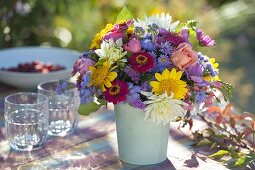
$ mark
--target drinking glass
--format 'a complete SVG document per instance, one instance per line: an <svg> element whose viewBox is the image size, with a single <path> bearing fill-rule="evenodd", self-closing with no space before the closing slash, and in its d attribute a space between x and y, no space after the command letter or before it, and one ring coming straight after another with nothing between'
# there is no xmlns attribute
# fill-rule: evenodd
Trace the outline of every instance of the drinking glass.
<svg viewBox="0 0 255 170"><path fill-rule="evenodd" d="M77 125L78 119L78 108L80 103L79 96L79 92L77 88L76 87L68 90L65 90L61 95L57 94L56 89L59 85L59 81L57 80L51 80L53 81L43 82L38 85L38 92L47 96L49 101L49 125L48 134L54 136L65 136L73 132ZM69 86L74 84L70 82L67 82Z"/></svg>
<svg viewBox="0 0 255 170"><path fill-rule="evenodd" d="M47 139L48 121L48 101L47 96L40 94L36 93L20 92L22 93L17 93L10 95L5 98L5 123L6 137L10 144L13 149L18 150L25 151L29 151L40 148L44 145Z"/></svg>

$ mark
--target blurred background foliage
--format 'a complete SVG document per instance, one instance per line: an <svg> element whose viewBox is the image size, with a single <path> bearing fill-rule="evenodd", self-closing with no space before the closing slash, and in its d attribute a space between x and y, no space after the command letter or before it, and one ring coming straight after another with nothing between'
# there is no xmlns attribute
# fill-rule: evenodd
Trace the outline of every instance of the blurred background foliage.
<svg viewBox="0 0 255 170"><path fill-rule="evenodd" d="M159 12L168 12L172 15L174 20L184 21L194 19L200 21L199 27L203 28L205 32L215 39L217 43L215 47L210 49L198 49L211 57L215 57L220 64L221 71L220 75L222 80L232 83L235 87L234 95L231 100L239 110L246 111L255 112L255 40L255 0L138 0L56 0L0 0L0 17L1 21L0 30L0 48L41 45L42 46L53 46L74 49L80 51L87 50L94 34L101 30L108 23L114 23L117 15L125 4L136 18Z"/></svg>

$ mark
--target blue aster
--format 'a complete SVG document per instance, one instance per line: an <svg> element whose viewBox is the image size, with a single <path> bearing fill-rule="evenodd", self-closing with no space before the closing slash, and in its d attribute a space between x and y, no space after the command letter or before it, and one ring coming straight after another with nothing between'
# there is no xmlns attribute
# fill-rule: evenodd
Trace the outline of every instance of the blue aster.
<svg viewBox="0 0 255 170"><path fill-rule="evenodd" d="M172 44L170 42L166 41L167 42L164 42L160 44L160 48L159 51L166 55L170 55L172 53L173 49Z"/></svg>

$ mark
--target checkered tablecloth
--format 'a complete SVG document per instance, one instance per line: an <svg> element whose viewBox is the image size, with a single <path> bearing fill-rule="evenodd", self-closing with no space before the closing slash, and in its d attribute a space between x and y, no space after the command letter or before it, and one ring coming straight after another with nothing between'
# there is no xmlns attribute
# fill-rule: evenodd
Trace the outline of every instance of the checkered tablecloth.
<svg viewBox="0 0 255 170"><path fill-rule="evenodd" d="M169 132L168 159L159 164L148 166L140 166L128 164L119 160L118 156L117 141L114 117L114 111L111 109L103 109L86 117L80 117L80 119L78 127L74 133L65 137L50 137L44 147L38 150L30 152L18 152L11 149L4 136L5 131L4 128L3 105L3 99L6 95L20 90L10 88L6 86L0 85L0 170L10 170L14 169L25 170L31 169L36 170L54 169L58 170L69 169L93 170L97 169L114 170L121 169L134 170L173 170L171 169L183 170L187 169L216 170L227 169L219 163L206 157L207 153L201 149L195 149L191 146L192 140L190 139L188 129L182 129L182 131L177 129L178 125L177 123L171 123L170 131Z"/></svg>

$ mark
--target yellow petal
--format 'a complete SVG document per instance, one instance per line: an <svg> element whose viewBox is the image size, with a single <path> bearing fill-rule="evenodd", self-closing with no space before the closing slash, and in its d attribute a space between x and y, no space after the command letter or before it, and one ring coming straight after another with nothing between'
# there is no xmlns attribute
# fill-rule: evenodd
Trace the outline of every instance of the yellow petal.
<svg viewBox="0 0 255 170"><path fill-rule="evenodd" d="M162 74L156 73L155 72L155 77L159 82L163 80L162 76L160 75Z"/></svg>
<svg viewBox="0 0 255 170"><path fill-rule="evenodd" d="M170 73L170 78L174 79L178 79L176 77L176 70L177 69L173 68Z"/></svg>
<svg viewBox="0 0 255 170"><path fill-rule="evenodd" d="M112 86L111 82L107 79L105 79L104 84L107 88L110 88Z"/></svg>
<svg viewBox="0 0 255 170"><path fill-rule="evenodd" d="M104 67L109 68L111 67L109 66L111 66L109 61L108 60L104 62L103 65Z"/></svg>
<svg viewBox="0 0 255 170"><path fill-rule="evenodd" d="M178 71L176 74L176 79L180 80L182 75L182 71Z"/></svg>
<svg viewBox="0 0 255 170"><path fill-rule="evenodd" d="M96 69L95 67L91 66L89 66L89 70L93 73Z"/></svg>
<svg viewBox="0 0 255 170"><path fill-rule="evenodd" d="M150 81L150 85L154 88L159 87L160 83L156 81Z"/></svg>
<svg viewBox="0 0 255 170"><path fill-rule="evenodd" d="M215 69L219 67L219 63L214 63L213 66L214 70Z"/></svg>
<svg viewBox="0 0 255 170"><path fill-rule="evenodd" d="M105 89L104 84L101 85L102 92L105 92L106 91L106 87Z"/></svg>
<svg viewBox="0 0 255 170"><path fill-rule="evenodd" d="M215 58L211 58L210 61L212 64L215 63L216 59L215 61Z"/></svg>
<svg viewBox="0 0 255 170"><path fill-rule="evenodd" d="M168 69L165 69L162 74L162 79L164 80L169 79L170 75L170 73Z"/></svg>
<svg viewBox="0 0 255 170"><path fill-rule="evenodd" d="M117 76L117 73L115 72L112 72L108 73L107 77L110 82L114 80Z"/></svg>

